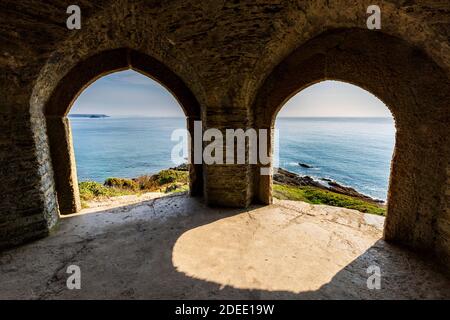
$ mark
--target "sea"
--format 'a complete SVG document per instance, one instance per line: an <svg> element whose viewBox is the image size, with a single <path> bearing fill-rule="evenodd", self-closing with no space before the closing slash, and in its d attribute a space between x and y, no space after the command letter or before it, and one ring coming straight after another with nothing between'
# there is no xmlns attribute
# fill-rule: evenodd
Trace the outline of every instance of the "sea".
<svg viewBox="0 0 450 320"><path fill-rule="evenodd" d="M395 140L395 127L393 118L277 118L276 127L275 165L296 173L310 176L318 180L325 178L353 188L362 193L385 201L387 194L390 166ZM70 118L79 181L93 181L102 182L109 177L118 177L131 178L146 174L152 174L164 169L176 166L171 159L172 150L180 142L179 138L171 140L174 130L186 128L185 118L117 117L103 118ZM308 165L310 168L301 167L300 163Z"/></svg>

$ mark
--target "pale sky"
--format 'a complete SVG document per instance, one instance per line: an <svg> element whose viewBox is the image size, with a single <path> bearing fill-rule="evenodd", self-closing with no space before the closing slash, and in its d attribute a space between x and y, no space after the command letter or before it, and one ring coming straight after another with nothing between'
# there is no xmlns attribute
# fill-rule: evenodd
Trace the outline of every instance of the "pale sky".
<svg viewBox="0 0 450 320"><path fill-rule="evenodd" d="M70 113L104 114L112 116L136 116L159 117L183 117L184 113L175 98L162 86L157 82L132 70L127 70L102 77L83 91L73 105ZM338 81L324 81L304 89L289 100L277 115L281 117L391 117L390 111L380 100L370 93L356 86Z"/></svg>
<svg viewBox="0 0 450 320"><path fill-rule="evenodd" d="M169 91L157 82L139 73L132 70L117 72L100 78L83 91L73 105L70 113L81 114L104 114L112 116L137 116L160 117L184 117L184 113L177 101Z"/></svg>
<svg viewBox="0 0 450 320"><path fill-rule="evenodd" d="M343 82L337 81L324 81L306 88L288 100L278 114L278 117L392 117L391 113L384 103L375 96L367 91L357 86Z"/></svg>

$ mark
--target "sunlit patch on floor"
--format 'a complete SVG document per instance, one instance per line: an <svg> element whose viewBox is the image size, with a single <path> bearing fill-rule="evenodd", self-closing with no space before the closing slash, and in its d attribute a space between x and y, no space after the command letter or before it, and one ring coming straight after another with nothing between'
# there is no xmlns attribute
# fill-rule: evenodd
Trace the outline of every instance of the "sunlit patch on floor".
<svg viewBox="0 0 450 320"><path fill-rule="evenodd" d="M216 221L185 232L176 242L173 252L173 262L178 271L195 278L218 283L223 286L230 286L241 289L255 289L262 290L299 292L315 290L330 282L336 274L381 239L381 230L374 226L364 223L364 215L355 211L322 206L313 206L298 202L286 202L286 206L281 205L257 209Z"/></svg>
<svg viewBox="0 0 450 320"><path fill-rule="evenodd" d="M246 210L210 208L200 201L183 195L177 195L128 204L91 213L71 216L61 220L57 229L48 237L0 254L0 299L395 299L450 298L449 281L442 274L433 269L433 262L421 260L409 251L389 245L380 239L383 217L375 216L371 218L357 211L327 206L316 206L294 201L278 201L273 205ZM368 290L366 268L371 265L380 265L382 274L381 290ZM79 266L81 271L81 290L68 290L66 268L71 265Z"/></svg>

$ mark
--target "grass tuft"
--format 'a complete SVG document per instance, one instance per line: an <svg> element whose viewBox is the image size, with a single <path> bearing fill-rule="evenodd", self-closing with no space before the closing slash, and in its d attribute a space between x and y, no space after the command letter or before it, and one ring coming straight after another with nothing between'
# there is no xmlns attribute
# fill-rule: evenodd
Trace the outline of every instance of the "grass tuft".
<svg viewBox="0 0 450 320"><path fill-rule="evenodd" d="M145 192L155 192L176 193L188 191L189 188L188 183L189 175L187 171L170 170L163 170L154 175L144 175L134 179L114 178L114 177L106 179L104 184L92 181L87 181L79 183L80 198L81 198L83 208L87 208L88 206L87 202L89 201L127 195L139 194Z"/></svg>
<svg viewBox="0 0 450 320"><path fill-rule="evenodd" d="M108 178L107 180L106 178L104 185L108 187L110 187L122 189L127 189L135 191L139 190L140 188L139 184L135 181L130 179L118 178Z"/></svg>
<svg viewBox="0 0 450 320"><path fill-rule="evenodd" d="M386 213L386 209L365 201L348 196L313 187L301 187L282 185L274 184L274 197L283 200L292 200L301 201L313 204L321 204L357 210L361 212L375 214L384 216Z"/></svg>

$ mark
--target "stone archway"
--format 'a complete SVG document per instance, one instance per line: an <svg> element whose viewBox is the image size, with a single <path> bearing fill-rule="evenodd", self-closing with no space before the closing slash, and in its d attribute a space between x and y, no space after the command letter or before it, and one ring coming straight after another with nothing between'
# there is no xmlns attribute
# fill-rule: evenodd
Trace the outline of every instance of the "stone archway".
<svg viewBox="0 0 450 320"><path fill-rule="evenodd" d="M448 172L449 145L448 110L450 103L450 84L445 72L422 51L402 40L382 33L359 29L338 29L321 34L296 49L273 70L259 90L253 105L254 122L258 128L273 130L277 113L288 99L306 87L323 80L338 80L354 84L374 94L388 106L396 122L396 141L391 168L388 197L388 210L384 233L385 239L404 244L418 250L431 250L438 254L447 264L450 260L450 226L447 206ZM254 176L254 195L257 202L272 203L272 176L260 176L256 170ZM272 143L269 142L268 150L272 153Z"/></svg>
<svg viewBox="0 0 450 320"><path fill-rule="evenodd" d="M47 131L54 176L55 185L60 212L64 214L76 213L81 209L73 148L70 125L67 116L72 104L84 89L99 78L113 72L132 69L153 79L161 84L172 93L179 103L186 116L188 131L193 135L194 121L201 119L201 113L199 104L193 94L178 76L160 62L149 56L127 48L122 48L99 53L79 63L64 76L53 91L44 109L47 125ZM202 196L203 189L202 165L191 165L190 170L190 196Z"/></svg>

